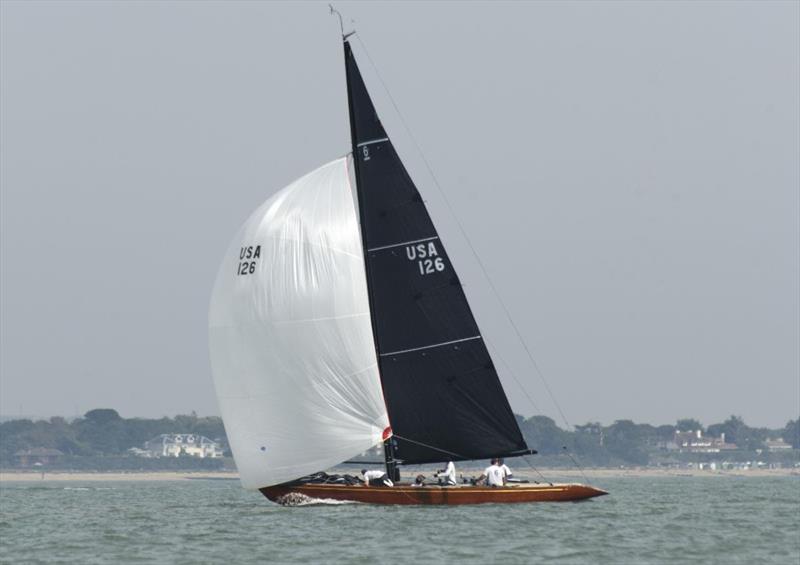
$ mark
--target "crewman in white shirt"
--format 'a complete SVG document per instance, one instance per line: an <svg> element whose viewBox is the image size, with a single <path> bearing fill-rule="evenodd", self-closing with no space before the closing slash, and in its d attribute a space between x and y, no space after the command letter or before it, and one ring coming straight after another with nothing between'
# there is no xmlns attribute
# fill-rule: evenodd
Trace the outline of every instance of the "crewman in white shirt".
<svg viewBox="0 0 800 565"><path fill-rule="evenodd" d="M479 476L478 482L479 482L485 479L487 486L497 487L504 486L506 482L505 479L505 475L502 469L498 464L498 458L492 458L490 466L486 468L480 478Z"/></svg>
<svg viewBox="0 0 800 565"><path fill-rule="evenodd" d="M364 477L365 486L385 486L392 487L393 483L385 472L377 470L372 470L362 469L361 473Z"/></svg>
<svg viewBox="0 0 800 565"><path fill-rule="evenodd" d="M449 461L445 469L437 471L434 476L439 478L443 481L445 485L449 486L453 486L457 485L456 478L456 472L454 464L452 461Z"/></svg>

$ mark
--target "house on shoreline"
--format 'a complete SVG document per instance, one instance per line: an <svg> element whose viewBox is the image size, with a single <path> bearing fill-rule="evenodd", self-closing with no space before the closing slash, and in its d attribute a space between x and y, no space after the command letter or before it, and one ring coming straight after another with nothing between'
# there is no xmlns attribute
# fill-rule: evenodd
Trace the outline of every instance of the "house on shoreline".
<svg viewBox="0 0 800 565"><path fill-rule="evenodd" d="M144 443L144 450L138 450L133 454L144 457L179 457L184 456L202 458L223 458L223 450L220 444L204 436L193 434L176 434L162 434Z"/></svg>
<svg viewBox="0 0 800 565"><path fill-rule="evenodd" d="M37 447L18 451L14 455L14 457L20 467L45 466L51 465L58 462L65 454L59 450L52 448Z"/></svg>
<svg viewBox="0 0 800 565"><path fill-rule="evenodd" d="M702 430L696 430L683 432L677 430L674 435L673 441L668 442L666 446L668 450L677 451L681 453L719 453L722 451L734 450L738 449L736 444L726 442L725 433L721 433L720 437L704 436Z"/></svg>
<svg viewBox="0 0 800 565"><path fill-rule="evenodd" d="M769 452L786 452L792 450L792 445L788 443L782 438L775 439L768 439L764 442L766 447Z"/></svg>

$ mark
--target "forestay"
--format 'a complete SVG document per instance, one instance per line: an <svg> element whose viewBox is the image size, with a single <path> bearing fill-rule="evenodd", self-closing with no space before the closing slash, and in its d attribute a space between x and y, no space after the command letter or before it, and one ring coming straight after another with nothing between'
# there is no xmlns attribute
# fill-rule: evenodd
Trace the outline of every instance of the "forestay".
<svg viewBox="0 0 800 565"><path fill-rule="evenodd" d="M230 444L245 488L258 488L285 482L332 466L378 444L389 424L380 382L372 332L362 250L354 201L349 181L347 160L343 158L325 165L281 190L256 210L233 239L217 277L210 308L210 353L215 385Z"/></svg>

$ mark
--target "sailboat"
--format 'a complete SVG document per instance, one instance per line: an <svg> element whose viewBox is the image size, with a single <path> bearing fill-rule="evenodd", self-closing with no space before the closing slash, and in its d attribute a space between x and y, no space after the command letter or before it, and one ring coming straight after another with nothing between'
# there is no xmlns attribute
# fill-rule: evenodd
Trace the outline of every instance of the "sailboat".
<svg viewBox="0 0 800 565"><path fill-rule="evenodd" d="M530 483L493 487L467 485L414 487L400 480L399 466L535 454L525 442L455 270L421 196L403 164L377 114L351 48L348 34L343 34L352 152L320 167L282 189L256 209L234 237L218 273L209 310L210 359L221 412L243 487L258 490L271 500L280 501L289 495L384 504L464 504L578 500L606 494L603 490L583 484ZM382 443L387 475L396 482L393 487L377 488L359 484L321 483L301 478L332 467Z"/></svg>

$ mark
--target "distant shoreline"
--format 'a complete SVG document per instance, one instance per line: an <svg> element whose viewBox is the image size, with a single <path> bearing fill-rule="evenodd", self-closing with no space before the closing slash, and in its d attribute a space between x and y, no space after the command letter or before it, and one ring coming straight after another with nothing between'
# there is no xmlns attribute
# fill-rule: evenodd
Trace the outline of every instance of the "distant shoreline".
<svg viewBox="0 0 800 565"><path fill-rule="evenodd" d="M0 483L13 482L55 481L63 482L88 481L165 481L188 480L218 480L223 479L238 480L239 476L235 471L225 472L157 471L153 472L149 471L141 472L134 471L128 472L91 472L81 471L77 472L61 471L44 472L38 471L11 471L5 470L0 472Z"/></svg>
<svg viewBox="0 0 800 565"><path fill-rule="evenodd" d="M237 472L180 472L174 471L152 472L78 472L56 471L46 473L26 471L1 471L0 476L0 483L48 481L57 482L128 481L173 481L196 480L238 480L239 476ZM794 476L800 477L800 470L788 468L778 469L762 469L717 471L695 470L669 470L642 468L619 469L586 469L584 473L590 482L595 479L618 478L695 477L752 477L756 478ZM540 471L547 481L584 481L583 473L576 469L541 468ZM518 469L517 476L534 480L543 480L528 469ZM476 468L457 469L467 475L477 474L481 471ZM337 469L336 471L354 473L353 469ZM408 478L414 471L410 470L404 473ZM433 474L428 470L419 470L424 474Z"/></svg>

